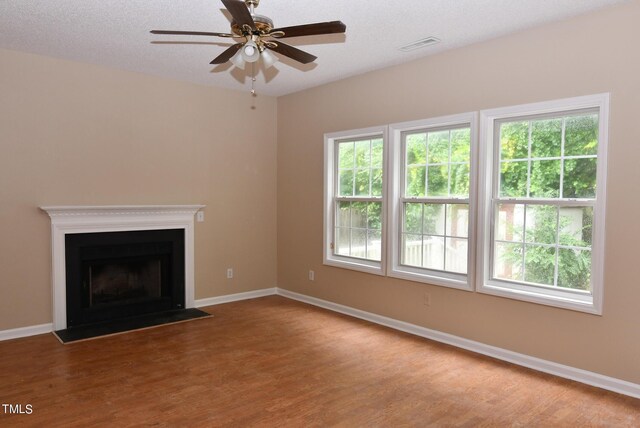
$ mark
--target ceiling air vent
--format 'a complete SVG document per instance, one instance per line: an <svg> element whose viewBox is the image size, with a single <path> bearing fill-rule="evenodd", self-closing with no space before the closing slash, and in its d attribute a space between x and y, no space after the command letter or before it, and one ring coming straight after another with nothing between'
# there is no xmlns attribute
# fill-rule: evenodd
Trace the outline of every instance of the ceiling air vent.
<svg viewBox="0 0 640 428"><path fill-rule="evenodd" d="M399 48L400 51L407 52L412 51L417 49L433 45L439 43L440 39L432 36L411 43L406 45Z"/></svg>

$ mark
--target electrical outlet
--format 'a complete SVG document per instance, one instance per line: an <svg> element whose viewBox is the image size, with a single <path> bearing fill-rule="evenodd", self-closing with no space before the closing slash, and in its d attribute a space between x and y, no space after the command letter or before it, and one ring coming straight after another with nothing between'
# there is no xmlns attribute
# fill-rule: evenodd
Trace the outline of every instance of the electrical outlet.
<svg viewBox="0 0 640 428"><path fill-rule="evenodd" d="M204 222L205 218L204 213L204 211L198 211L196 215L196 218L197 222Z"/></svg>
<svg viewBox="0 0 640 428"><path fill-rule="evenodd" d="M425 291L423 302L425 306L430 307L431 305L431 297L430 293L426 292Z"/></svg>
<svg viewBox="0 0 640 428"><path fill-rule="evenodd" d="M226 273L227 279L232 279L233 277L233 270L232 268L228 268Z"/></svg>
<svg viewBox="0 0 640 428"><path fill-rule="evenodd" d="M315 279L315 272L313 270L309 270L308 277L308 278L310 281L314 281Z"/></svg>

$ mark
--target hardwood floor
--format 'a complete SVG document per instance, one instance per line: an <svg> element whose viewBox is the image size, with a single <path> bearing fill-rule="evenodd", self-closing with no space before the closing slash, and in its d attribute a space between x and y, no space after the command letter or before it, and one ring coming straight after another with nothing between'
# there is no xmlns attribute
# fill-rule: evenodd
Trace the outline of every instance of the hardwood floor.
<svg viewBox="0 0 640 428"><path fill-rule="evenodd" d="M0 401L4 404L32 404L32 414L7 415L0 406L0 426L346 426L640 426L640 400L620 395L540 373L279 297L274 296L206 308L214 317L68 345L61 345L51 334L0 342Z"/></svg>

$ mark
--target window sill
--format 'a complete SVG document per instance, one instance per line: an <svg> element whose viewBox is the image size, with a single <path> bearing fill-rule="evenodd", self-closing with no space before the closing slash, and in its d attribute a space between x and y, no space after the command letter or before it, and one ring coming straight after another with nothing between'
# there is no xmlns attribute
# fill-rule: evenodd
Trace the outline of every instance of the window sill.
<svg viewBox="0 0 640 428"><path fill-rule="evenodd" d="M388 276L390 277L418 282L451 288L468 291L474 291L466 275L449 274L446 276L438 274L431 274L423 272L414 271L409 267L405 268L393 268L388 271Z"/></svg>
<svg viewBox="0 0 640 428"><path fill-rule="evenodd" d="M385 273L381 262L377 262L351 258L334 256L332 257L326 257L323 262L325 265L358 271L381 276L385 276Z"/></svg>
<svg viewBox="0 0 640 428"><path fill-rule="evenodd" d="M568 292L566 293L558 292L554 295L546 294L543 289L536 290L535 287L521 287L515 284L497 281L491 281L486 284L481 285L477 291L481 293L518 300L582 312L597 315L602 315L602 308L592 295L582 297L573 293Z"/></svg>

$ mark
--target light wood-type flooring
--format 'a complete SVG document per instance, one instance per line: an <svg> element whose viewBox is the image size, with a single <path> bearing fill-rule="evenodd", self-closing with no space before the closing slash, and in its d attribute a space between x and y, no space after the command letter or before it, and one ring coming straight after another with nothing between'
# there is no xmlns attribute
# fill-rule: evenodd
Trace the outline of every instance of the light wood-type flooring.
<svg viewBox="0 0 640 428"><path fill-rule="evenodd" d="M0 406L0 426L68 427L181 426L283 427L334 426L354 427L443 426L571 426L640 426L640 400L547 375L276 296L204 308L215 317L67 345L60 344L51 334L0 342L0 401L4 404L32 405L32 414L6 415Z"/></svg>

